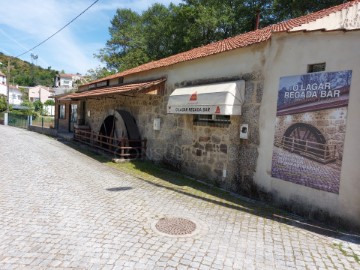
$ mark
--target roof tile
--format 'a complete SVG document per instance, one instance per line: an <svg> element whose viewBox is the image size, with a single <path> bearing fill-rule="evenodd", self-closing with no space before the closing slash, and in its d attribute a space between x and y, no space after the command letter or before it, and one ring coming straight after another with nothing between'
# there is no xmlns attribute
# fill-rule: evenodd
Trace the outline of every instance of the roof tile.
<svg viewBox="0 0 360 270"><path fill-rule="evenodd" d="M72 93L59 97L58 100L78 99L85 98L89 98L107 95L117 94L119 93L138 92L142 92L152 87L159 85L165 81L166 79L162 78L157 80L143 82L126 84L122 85L115 86L97 89L80 92Z"/></svg>

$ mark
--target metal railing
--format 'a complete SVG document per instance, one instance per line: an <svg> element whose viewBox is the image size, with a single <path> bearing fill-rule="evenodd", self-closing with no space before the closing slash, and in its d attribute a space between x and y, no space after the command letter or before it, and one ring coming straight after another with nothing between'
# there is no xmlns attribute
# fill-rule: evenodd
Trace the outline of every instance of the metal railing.
<svg viewBox="0 0 360 270"><path fill-rule="evenodd" d="M282 138L275 143L275 145L288 151L293 152L317 161L323 163L328 163L336 160L336 145L311 141L303 140L297 138L291 137L287 137L283 136Z"/></svg>
<svg viewBox="0 0 360 270"><path fill-rule="evenodd" d="M19 114L9 113L8 116L8 125L10 126L22 128L27 129L29 125L29 116L27 115L23 115Z"/></svg>
<svg viewBox="0 0 360 270"><path fill-rule="evenodd" d="M54 128L55 126L55 118L51 116L33 116L32 119L31 125L34 126L36 126L44 128Z"/></svg>
<svg viewBox="0 0 360 270"><path fill-rule="evenodd" d="M74 140L88 145L99 149L112 154L116 156L124 159L128 159L145 158L146 154L147 139L139 140L130 140L126 138L117 138L101 135L89 130L74 128Z"/></svg>

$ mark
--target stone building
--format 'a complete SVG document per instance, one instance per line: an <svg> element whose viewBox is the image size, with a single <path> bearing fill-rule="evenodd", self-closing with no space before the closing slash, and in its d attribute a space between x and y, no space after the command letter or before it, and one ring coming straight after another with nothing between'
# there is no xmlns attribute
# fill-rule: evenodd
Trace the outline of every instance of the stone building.
<svg viewBox="0 0 360 270"><path fill-rule="evenodd" d="M294 211L321 217L328 217L338 220L351 221L354 226L360 226L360 170L355 161L360 160L360 146L357 141L360 129L358 104L360 100L360 74L358 45L360 38L359 1L352 1L334 7L201 47L115 74L79 87L79 91L56 99L58 108L66 104L77 103L77 124L99 134L111 135L118 139L124 137L142 139L147 138L146 156L150 161L161 162L180 171L229 190L274 201ZM341 71L351 71L352 76L346 102L342 104L328 96L328 101L306 99L306 93L303 102L294 96L295 103L279 110L281 78L295 75L302 78L308 73L319 72L326 84L333 73L342 75ZM340 141L333 160L328 162L316 161L316 156L325 146L333 145ZM296 141L298 147L296 151L278 147L278 142L286 135L291 138L306 134ZM337 164L335 169L334 184L329 184L321 174L322 170L331 175L334 171L331 164ZM296 171L291 174L277 169L286 166ZM302 162L285 163L287 155ZM325 144L315 151L307 151L317 143ZM316 108L303 111L302 106ZM315 141L322 136L327 141ZM135 122L138 132L134 132L133 126ZM319 174L308 175L311 170ZM324 107L323 102L331 105ZM68 125L60 127L69 129Z"/></svg>

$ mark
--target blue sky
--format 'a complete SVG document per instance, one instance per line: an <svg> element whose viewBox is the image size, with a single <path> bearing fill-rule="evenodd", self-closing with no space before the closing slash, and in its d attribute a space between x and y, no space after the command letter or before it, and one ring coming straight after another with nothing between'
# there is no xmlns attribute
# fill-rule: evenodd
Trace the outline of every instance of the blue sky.
<svg viewBox="0 0 360 270"><path fill-rule="evenodd" d="M114 16L117 8L129 8L139 13L145 10L154 3L161 3L167 6L171 2L177 5L182 0L100 0L91 8L61 32L45 43L31 52L19 58L31 62L31 53L39 57L34 63L45 68L50 67L59 71L63 70L67 73L78 73L85 74L87 70L102 65L99 61L93 57L93 54L98 52L100 48L104 47L106 42L109 38L108 30L111 20ZM92 4L96 0L0 0L0 52L13 56L17 56L38 44L54 33Z"/></svg>

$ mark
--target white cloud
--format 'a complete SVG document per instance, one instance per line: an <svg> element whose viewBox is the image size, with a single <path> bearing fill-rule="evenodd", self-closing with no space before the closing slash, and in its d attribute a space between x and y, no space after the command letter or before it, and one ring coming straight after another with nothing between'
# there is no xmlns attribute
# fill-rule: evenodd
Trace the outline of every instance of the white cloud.
<svg viewBox="0 0 360 270"><path fill-rule="evenodd" d="M46 68L50 66L55 69L73 73L77 72L84 73L89 69L95 67L99 64L98 60L93 58L93 54L98 52L99 49L105 46L106 39L108 38L108 28L117 8L130 8L137 12L141 12L156 2L160 2L167 5L171 2L167 0L156 1L136 0L124 1L114 0L101 0L61 32L32 52L39 56L37 64ZM24 0L20 1L2 1L0 12L0 50L7 54L16 56L31 48L54 33L94 2L94 0ZM20 58L31 62L30 53ZM179 0L173 2L179 3Z"/></svg>

